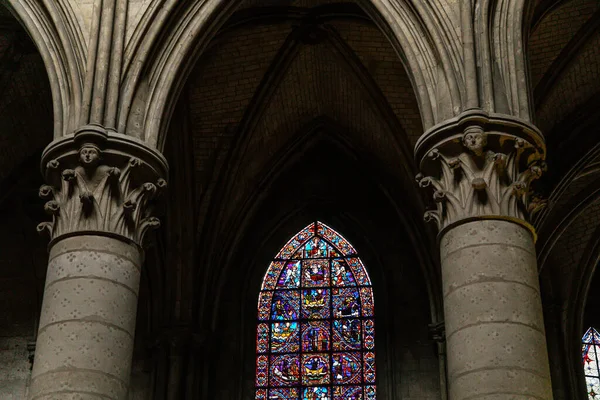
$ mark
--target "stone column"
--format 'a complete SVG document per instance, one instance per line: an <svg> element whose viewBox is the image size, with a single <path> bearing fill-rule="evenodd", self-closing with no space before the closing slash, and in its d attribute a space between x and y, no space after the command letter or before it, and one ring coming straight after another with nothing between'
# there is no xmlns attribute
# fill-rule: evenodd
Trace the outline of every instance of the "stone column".
<svg viewBox="0 0 600 400"><path fill-rule="evenodd" d="M424 135L417 145L416 153L423 173L416 176L420 186L431 191L437 209L426 212L426 220L438 222L441 258L448 365L449 400L501 399L552 399L552 393L535 252L535 229L526 221L543 203L531 194L530 185L544 170L545 147L541 133L534 127L524 122L496 115L470 112Z"/></svg>
<svg viewBox="0 0 600 400"><path fill-rule="evenodd" d="M167 184L162 178L167 172L166 162L160 154L123 135L109 134L99 126L86 126L74 135L51 144L43 154L42 163L47 182L40 190L40 195L48 200L45 207L54 220L39 225L39 231L50 233L50 259L48 268L29 395L29 399L126 399L131 371L139 282L143 258L141 246L144 235L149 228L158 226L158 220L150 214L156 193Z"/></svg>

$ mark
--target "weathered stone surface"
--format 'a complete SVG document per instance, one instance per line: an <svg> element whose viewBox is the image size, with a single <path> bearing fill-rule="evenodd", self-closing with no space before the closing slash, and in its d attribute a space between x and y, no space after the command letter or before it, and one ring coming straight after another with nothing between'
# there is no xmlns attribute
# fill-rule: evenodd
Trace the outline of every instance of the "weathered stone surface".
<svg viewBox="0 0 600 400"><path fill-rule="evenodd" d="M133 349L137 303L142 255L140 249L117 238L89 235L80 235L59 240L51 250L37 343L30 395L34 399L70 393L79 393L83 395L95 395L113 399L124 399L127 395Z"/></svg>
<svg viewBox="0 0 600 400"><path fill-rule="evenodd" d="M451 400L479 398L524 398L552 399L550 377L534 246L532 234L525 228L517 223L499 220L482 220L465 223L448 230L441 239L442 275L444 286L444 301L450 395Z"/></svg>

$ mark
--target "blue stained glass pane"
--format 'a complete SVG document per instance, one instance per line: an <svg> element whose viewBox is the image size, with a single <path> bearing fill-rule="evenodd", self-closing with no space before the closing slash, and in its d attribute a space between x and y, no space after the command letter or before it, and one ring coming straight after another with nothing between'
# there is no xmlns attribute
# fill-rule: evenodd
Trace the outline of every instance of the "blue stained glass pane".
<svg viewBox="0 0 600 400"><path fill-rule="evenodd" d="M376 389L374 385L372 386L366 386L365 389L365 399L368 400L372 400L376 398Z"/></svg>
<svg viewBox="0 0 600 400"><path fill-rule="evenodd" d="M291 290L293 291L276 291L273 296L271 308L271 317L275 320L296 320L299 316L299 291Z"/></svg>
<svg viewBox="0 0 600 400"><path fill-rule="evenodd" d="M354 248L340 234L320 222L309 225L287 242L267 270L259 297L257 335L256 400L276 399L338 400L375 399L375 337L373 296L368 275ZM584 345L583 351L588 353L588 358L595 361L594 344Z"/></svg>
<svg viewBox="0 0 600 400"><path fill-rule="evenodd" d="M269 400L281 399L284 400L294 399L298 399L298 388L278 388L276 389L271 389L269 392Z"/></svg>
<svg viewBox="0 0 600 400"><path fill-rule="evenodd" d="M302 324L302 352L321 352L330 350L330 325L329 321L313 320Z"/></svg>
<svg viewBox="0 0 600 400"><path fill-rule="evenodd" d="M339 318L356 317L360 317L360 297L358 289L352 288L344 289L332 288L334 317Z"/></svg>
<svg viewBox="0 0 600 400"><path fill-rule="evenodd" d="M311 387L309 388L304 388L302 400L328 400L331 398L329 392L329 387Z"/></svg>
<svg viewBox="0 0 600 400"><path fill-rule="evenodd" d="M330 381L330 371L329 354L304 354L302 364L302 384L311 386L328 384Z"/></svg>
<svg viewBox="0 0 600 400"><path fill-rule="evenodd" d="M334 382L336 384L360 384L362 380L361 355L360 353L333 353L333 363L332 367Z"/></svg>
<svg viewBox="0 0 600 400"><path fill-rule="evenodd" d="M304 258L324 258L329 257L330 247L324 240L317 238L319 237L315 237L310 240L305 244L304 249Z"/></svg>
<svg viewBox="0 0 600 400"><path fill-rule="evenodd" d="M301 265L301 261L288 261L282 271L277 283L277 288L295 288L299 287L300 281Z"/></svg>
<svg viewBox="0 0 600 400"><path fill-rule="evenodd" d="M333 325L333 346L334 350L357 350L361 348L361 321L357 319L342 319L340 320L334 320Z"/></svg>

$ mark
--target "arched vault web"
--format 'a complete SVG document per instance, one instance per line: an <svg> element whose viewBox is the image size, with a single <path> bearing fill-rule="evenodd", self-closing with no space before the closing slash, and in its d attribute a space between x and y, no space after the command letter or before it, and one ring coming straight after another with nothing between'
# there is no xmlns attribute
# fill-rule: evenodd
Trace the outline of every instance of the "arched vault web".
<svg viewBox="0 0 600 400"><path fill-rule="evenodd" d="M271 263L263 280L258 303L256 391L256 399L375 399L375 348L374 303L370 279L354 247L336 231L319 221L308 225L287 242Z"/></svg>

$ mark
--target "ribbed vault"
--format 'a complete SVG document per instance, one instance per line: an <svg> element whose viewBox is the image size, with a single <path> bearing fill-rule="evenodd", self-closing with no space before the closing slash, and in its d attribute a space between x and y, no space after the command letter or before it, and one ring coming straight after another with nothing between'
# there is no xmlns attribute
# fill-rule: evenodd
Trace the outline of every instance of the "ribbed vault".
<svg viewBox="0 0 600 400"><path fill-rule="evenodd" d="M537 125L541 128L547 139L549 172L539 187L548 197L548 206L536 220L539 236L538 249L545 306L549 346L562 354L562 359L553 360L553 382L556 398L578 398L584 395L583 375L580 365L580 338L583 332L584 308L589 295L594 303L600 292L590 285L599 254L597 237L600 224L598 202L600 198L600 177L597 166L600 152L598 112L600 93L600 8L598 2L585 0L540 1L534 14L532 31L529 42L529 56Z"/></svg>

